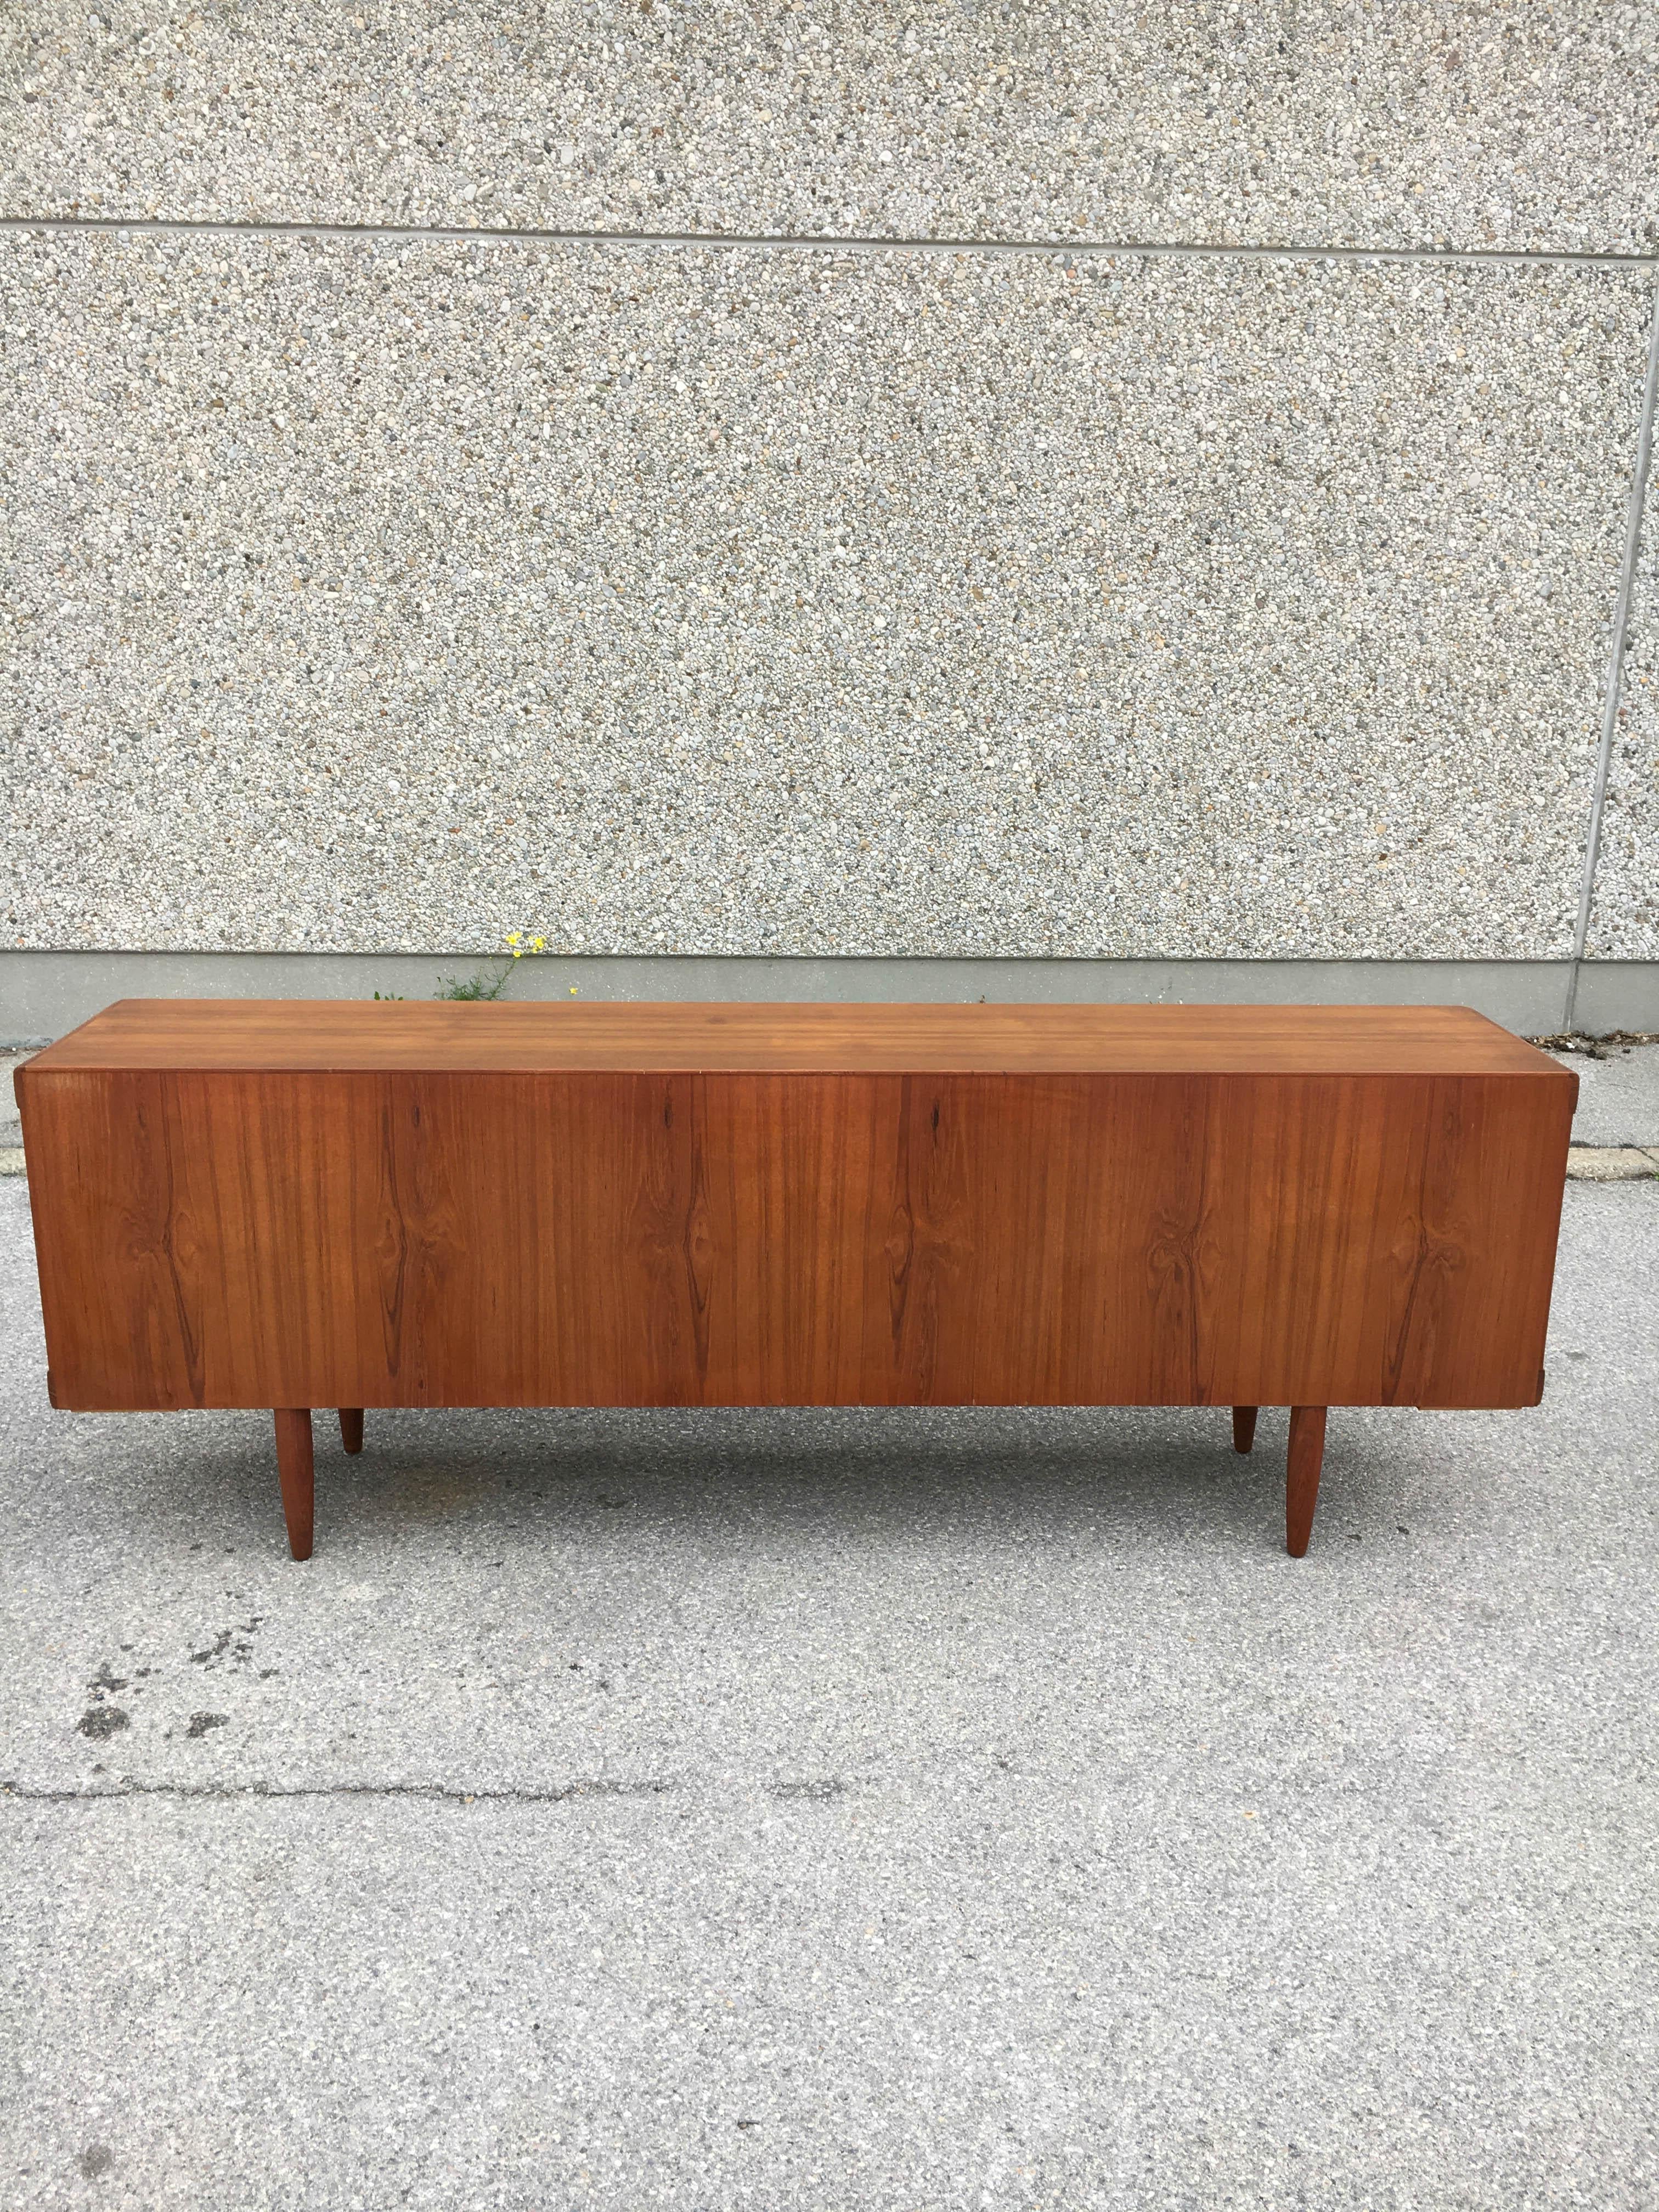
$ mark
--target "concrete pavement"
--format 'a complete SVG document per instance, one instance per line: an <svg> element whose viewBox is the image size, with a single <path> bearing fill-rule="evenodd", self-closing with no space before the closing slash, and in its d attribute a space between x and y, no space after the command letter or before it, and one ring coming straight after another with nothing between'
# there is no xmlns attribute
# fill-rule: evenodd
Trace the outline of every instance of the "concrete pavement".
<svg viewBox="0 0 1659 2212"><path fill-rule="evenodd" d="M1659 2194L1656 1740L1659 1184L1570 1188L1546 1403L1530 1413L1337 1413L1312 1553L1298 1564L1280 1550L1284 1415L1266 1413L1253 1459L1231 1455L1224 1413L372 1415L362 1459L319 1449L318 1557L287 1562L265 1419L58 1416L47 1409L23 1182L0 1187L0 1482L9 1542L3 1607L6 1975L0 1981L3 2202L19 2207L1650 2207Z"/></svg>

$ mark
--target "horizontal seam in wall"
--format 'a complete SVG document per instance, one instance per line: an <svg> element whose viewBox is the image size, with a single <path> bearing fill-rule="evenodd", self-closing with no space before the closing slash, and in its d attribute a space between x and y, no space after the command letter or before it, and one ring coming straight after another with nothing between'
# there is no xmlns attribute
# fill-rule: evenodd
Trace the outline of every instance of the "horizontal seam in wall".
<svg viewBox="0 0 1659 2212"><path fill-rule="evenodd" d="M234 220L12 216L0 217L0 232L49 233L80 231L152 235L288 237L351 240L422 240L495 244L517 242L707 249L777 249L823 252L1005 255L1048 255L1066 258L1108 258L1117 256L1215 259L1330 260L1363 264L1423 262L1481 266L1567 265L1646 271L1659 268L1659 254L1626 254L1558 249L1482 249L1448 246L1364 246L1287 243L1274 245L1041 239L1018 240L757 234L706 234Z"/></svg>
<svg viewBox="0 0 1659 2212"><path fill-rule="evenodd" d="M781 952L549 951L535 959L661 965L701 962L747 963L770 968L828 963L916 966L992 964L1101 967L1192 965L1300 969L1370 967L1389 970L1416 967L1561 969L1574 964L1571 951L1527 955L1439 954L1349 954L1076 953ZM52 945L0 946L0 967L23 959L93 961L126 958L301 961L411 959L465 962L505 957L499 946L417 948L383 946L374 948L164 946L125 944L94 945ZM1659 966L1651 959L1633 956L1587 961L1588 966Z"/></svg>

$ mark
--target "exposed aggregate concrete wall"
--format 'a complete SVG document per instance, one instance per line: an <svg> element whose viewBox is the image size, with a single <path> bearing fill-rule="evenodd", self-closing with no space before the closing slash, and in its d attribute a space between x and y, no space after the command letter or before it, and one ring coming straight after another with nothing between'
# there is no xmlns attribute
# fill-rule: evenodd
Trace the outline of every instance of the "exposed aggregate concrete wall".
<svg viewBox="0 0 1659 2212"><path fill-rule="evenodd" d="M0 458L11 538L4 665L5 943L17 947L374 951L485 948L524 923L569 952L1547 960L1659 956L1659 601L1650 519L1634 599L1593 907L1581 903L1654 313L1659 57L1649 10L1452 8L704 10L20 10L0 90L0 213L38 222L0 234ZM422 236L428 226L719 234L695 241ZM414 226L411 235L272 235L271 222ZM1237 247L1389 248L1397 258L1260 258Z"/></svg>
<svg viewBox="0 0 1659 2212"><path fill-rule="evenodd" d="M1659 246L1659 15L1642 0L1535 6L1424 4L1424 0L1249 0L1249 4L921 5L915 0L839 0L834 6L675 4L337 4L331 0L203 8L61 1L13 10L9 88L0 97L0 191L19 213L907 237L1644 252Z"/></svg>
<svg viewBox="0 0 1659 2212"><path fill-rule="evenodd" d="M1651 479L1623 662L1621 687L1595 877L1595 896L1588 947L1591 958L1659 960L1659 501L1653 497Z"/></svg>

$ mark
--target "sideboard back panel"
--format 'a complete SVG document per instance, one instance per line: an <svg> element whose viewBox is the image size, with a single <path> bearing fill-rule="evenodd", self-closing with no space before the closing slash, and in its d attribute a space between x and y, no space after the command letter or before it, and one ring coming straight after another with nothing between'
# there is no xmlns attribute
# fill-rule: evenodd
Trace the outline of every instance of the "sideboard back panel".
<svg viewBox="0 0 1659 2212"><path fill-rule="evenodd" d="M1517 1406L1538 1400L1574 1080L1537 1054L1499 1073L1246 1073L157 1067L77 1066L73 1056L28 1067L21 1092L54 1401L64 1407L632 1404L1153 1404Z"/></svg>

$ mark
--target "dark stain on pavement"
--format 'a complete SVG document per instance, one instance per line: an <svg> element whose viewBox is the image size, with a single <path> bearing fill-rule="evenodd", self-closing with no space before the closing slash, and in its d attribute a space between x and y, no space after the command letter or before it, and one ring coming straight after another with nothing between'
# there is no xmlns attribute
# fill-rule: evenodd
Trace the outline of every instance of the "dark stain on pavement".
<svg viewBox="0 0 1659 2212"><path fill-rule="evenodd" d="M198 1712L191 1717L185 1732L187 1739L201 1739L210 1730L228 1724L228 1716L208 1712Z"/></svg>
<svg viewBox="0 0 1659 2212"><path fill-rule="evenodd" d="M95 1705L86 1711L76 1724L79 1732L92 1741L106 1741L130 1725L130 1716L122 1709L106 1705Z"/></svg>
<svg viewBox="0 0 1659 2212"><path fill-rule="evenodd" d="M222 1629L216 1632L211 1644L189 1654L190 1662L210 1668L224 1663L227 1659L234 1666L246 1666L252 1658L253 1648L251 1639L263 1622L264 1616L253 1616L246 1623Z"/></svg>
<svg viewBox="0 0 1659 2212"><path fill-rule="evenodd" d="M76 1724L77 1730L92 1741L106 1741L130 1725L129 1712L108 1702L112 1694L134 1686L129 1678L116 1675L110 1662L105 1660L87 1685L93 1701ZM142 1693L142 1686L137 1686L137 1693Z"/></svg>

